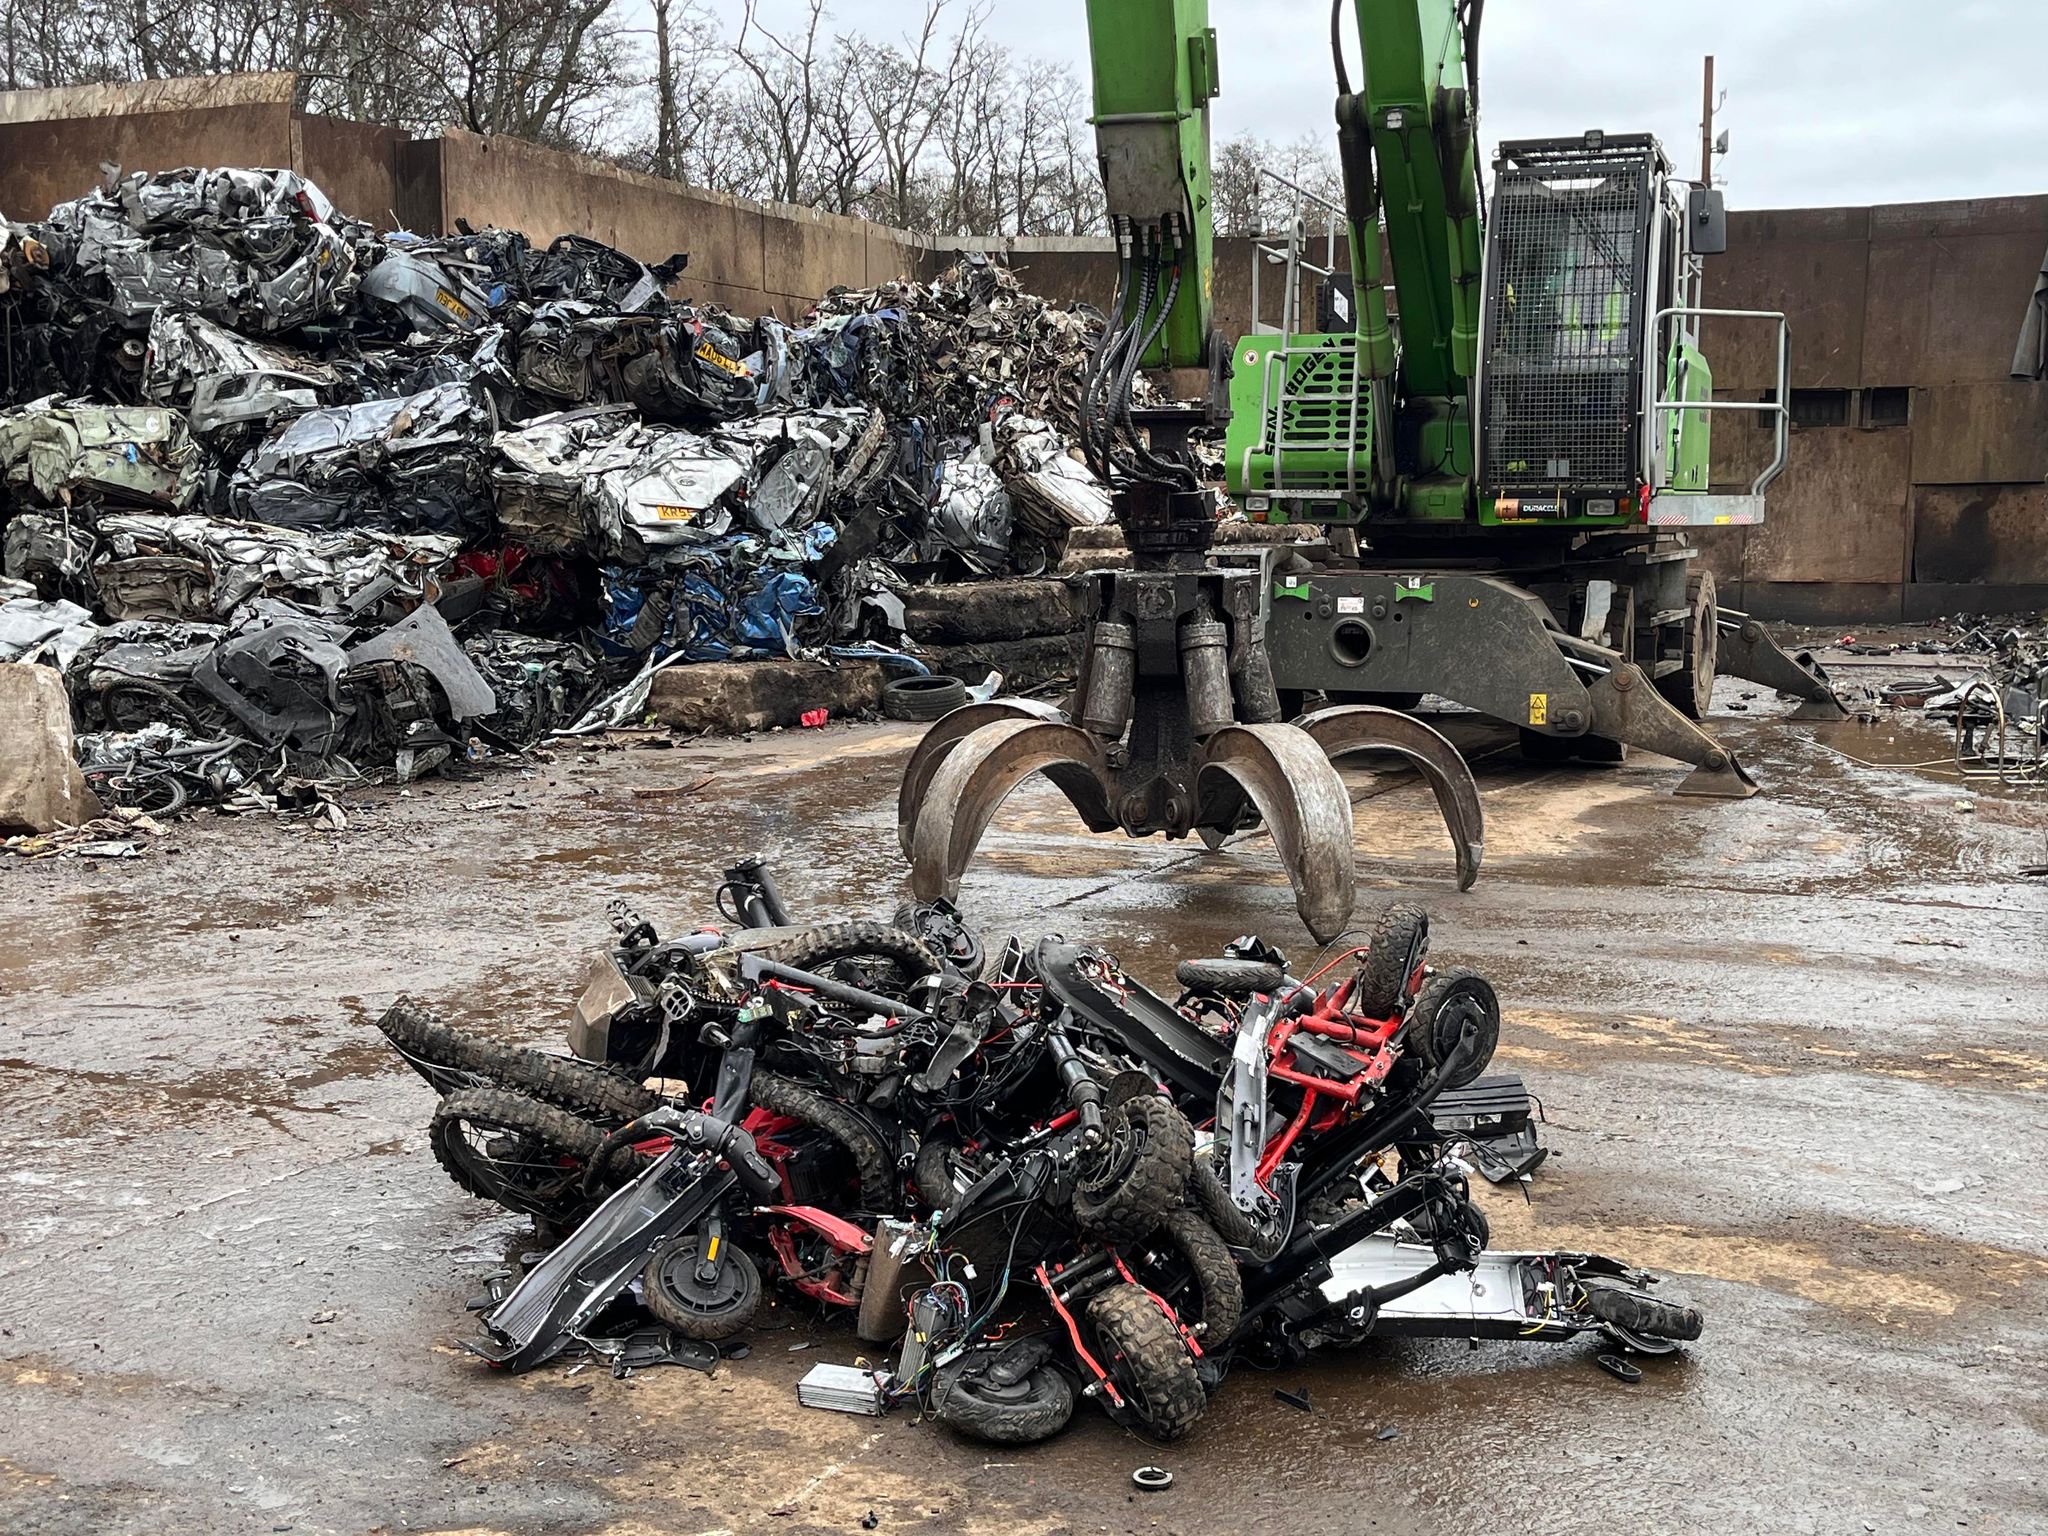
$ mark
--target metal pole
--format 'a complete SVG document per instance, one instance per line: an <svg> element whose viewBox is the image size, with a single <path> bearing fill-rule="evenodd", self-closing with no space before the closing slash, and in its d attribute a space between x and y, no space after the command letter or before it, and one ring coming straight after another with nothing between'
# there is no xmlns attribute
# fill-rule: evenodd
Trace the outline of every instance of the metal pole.
<svg viewBox="0 0 2048 1536"><path fill-rule="evenodd" d="M1713 144L1714 88L1714 55L1704 57L1703 90L1703 113L1701 135L1701 186L1710 188L1713 183L1712 166Z"/></svg>

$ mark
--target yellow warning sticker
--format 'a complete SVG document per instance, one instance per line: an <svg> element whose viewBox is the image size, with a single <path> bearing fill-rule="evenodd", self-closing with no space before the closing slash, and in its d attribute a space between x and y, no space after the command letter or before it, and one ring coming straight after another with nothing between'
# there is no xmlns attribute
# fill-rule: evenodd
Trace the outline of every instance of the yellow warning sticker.
<svg viewBox="0 0 2048 1536"><path fill-rule="evenodd" d="M1532 726L1541 726L1547 724L1548 694L1541 692L1530 693L1528 709L1528 724Z"/></svg>

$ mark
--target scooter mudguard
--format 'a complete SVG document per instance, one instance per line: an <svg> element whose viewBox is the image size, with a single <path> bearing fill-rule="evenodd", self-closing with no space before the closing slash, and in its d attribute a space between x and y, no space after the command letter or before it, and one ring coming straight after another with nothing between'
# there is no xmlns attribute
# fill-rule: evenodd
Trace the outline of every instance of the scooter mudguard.
<svg viewBox="0 0 2048 1536"><path fill-rule="evenodd" d="M576 1231L529 1272L483 1320L488 1337L464 1341L467 1347L499 1367L517 1372L541 1364L558 1353L614 1299L664 1243L695 1228L704 1215L732 1193L738 1181L725 1165L701 1175L694 1170L695 1152L679 1145L654 1162L638 1177L609 1196Z"/></svg>

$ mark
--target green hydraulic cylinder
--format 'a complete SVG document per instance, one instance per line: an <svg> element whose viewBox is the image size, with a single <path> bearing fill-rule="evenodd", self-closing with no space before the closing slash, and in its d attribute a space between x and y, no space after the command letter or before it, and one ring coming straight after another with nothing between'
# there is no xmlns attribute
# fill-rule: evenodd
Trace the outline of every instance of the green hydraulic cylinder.
<svg viewBox="0 0 2048 1536"><path fill-rule="evenodd" d="M1157 341L1141 360L1145 367L1207 367L1213 310L1214 240L1210 182L1210 102L1218 92L1215 31L1208 25L1207 0L1088 0L1095 133L1108 213L1134 226L1134 254L1142 260L1149 239L1162 251L1160 275L1152 310L1165 300L1168 268L1178 263L1182 280Z"/></svg>

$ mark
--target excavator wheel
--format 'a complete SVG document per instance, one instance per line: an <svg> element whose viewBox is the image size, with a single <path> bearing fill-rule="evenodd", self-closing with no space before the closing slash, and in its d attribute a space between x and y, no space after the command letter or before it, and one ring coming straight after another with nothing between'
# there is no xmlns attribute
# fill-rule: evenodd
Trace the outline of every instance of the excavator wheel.
<svg viewBox="0 0 2048 1536"><path fill-rule="evenodd" d="M1658 691L1690 720L1704 719L1710 707L1719 646L1715 579L1710 571L1694 574L1687 582L1688 616L1684 633L1683 654L1684 668L1656 679Z"/></svg>

